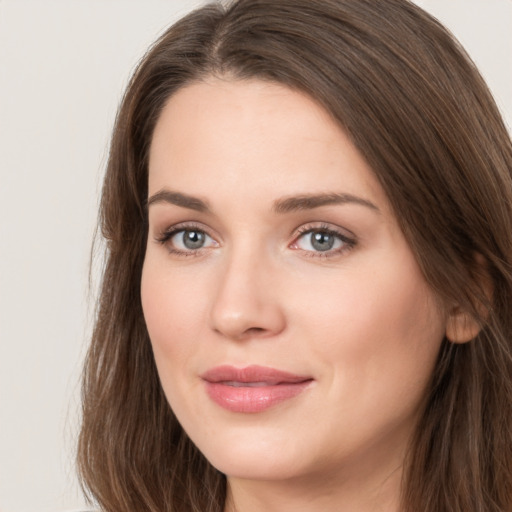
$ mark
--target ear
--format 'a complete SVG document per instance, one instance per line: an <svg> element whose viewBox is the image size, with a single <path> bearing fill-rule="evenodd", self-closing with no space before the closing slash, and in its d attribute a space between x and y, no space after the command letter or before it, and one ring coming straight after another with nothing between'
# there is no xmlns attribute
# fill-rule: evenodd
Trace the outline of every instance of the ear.
<svg viewBox="0 0 512 512"><path fill-rule="evenodd" d="M457 305L453 307L448 316L445 335L450 342L460 344L468 342L475 338L481 330L481 326L477 320L474 317Z"/></svg>
<svg viewBox="0 0 512 512"><path fill-rule="evenodd" d="M470 341L476 337L482 328L482 319L486 319L488 316L493 294L493 286L486 261L482 255L477 253L475 256L476 269L473 273L474 279L479 287L479 300L475 299L475 309L477 313L477 318L468 311L457 304L451 308L448 315L445 334L447 339L454 343L465 343Z"/></svg>

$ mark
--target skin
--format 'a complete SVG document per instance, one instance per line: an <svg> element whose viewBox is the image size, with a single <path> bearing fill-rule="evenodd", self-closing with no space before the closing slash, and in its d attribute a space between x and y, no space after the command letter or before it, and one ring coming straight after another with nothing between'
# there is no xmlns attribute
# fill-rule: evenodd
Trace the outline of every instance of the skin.
<svg viewBox="0 0 512 512"><path fill-rule="evenodd" d="M426 283L393 214L390 204L367 163L333 119L308 96L274 83L212 79L183 87L169 99L157 124L150 149L149 174L149 233L142 279L142 305L162 385L169 402L187 434L216 468L228 475L227 511L397 511L404 453L415 424L449 318ZM200 374L223 363L240 368L256 364L310 377L313 381L302 393L262 412L247 414L225 410L209 398ZM350 195L358 200L276 212L275 203L296 196L333 193ZM208 204L208 212L190 208L195 204L178 205L163 199L163 190L192 196ZM312 243L310 230L327 230L335 231L333 250L319 251ZM183 228L205 232L203 247L192 250L183 244ZM174 225L179 232L162 241Z"/></svg>

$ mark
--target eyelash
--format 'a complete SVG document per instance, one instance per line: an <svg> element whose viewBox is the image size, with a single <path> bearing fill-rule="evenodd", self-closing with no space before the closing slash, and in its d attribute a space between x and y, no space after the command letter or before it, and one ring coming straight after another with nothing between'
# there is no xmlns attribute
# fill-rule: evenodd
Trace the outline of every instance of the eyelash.
<svg viewBox="0 0 512 512"><path fill-rule="evenodd" d="M291 245L296 245L299 240L306 235L312 233L323 233L332 236L341 241L343 245L339 248L332 250L330 249L326 251L311 251L303 250L305 256L315 258L330 258L338 256L353 249L356 245L356 241L355 237L350 237L338 230L334 229L329 225L325 224L317 225L312 225L311 224L302 226L298 229L298 233L295 237Z"/></svg>
<svg viewBox="0 0 512 512"><path fill-rule="evenodd" d="M355 237L350 237L333 228L329 225L324 224L318 225L309 224L300 227L297 231L291 246L296 245L301 238L308 234L317 232L332 236L341 241L343 245L339 248L333 250L319 251L314 251L302 250L305 255L312 258L329 258L338 256L353 249L357 243ZM182 257L189 257L200 256L205 248L192 249L184 251L172 246L168 243L175 235L181 232L192 231L196 231L202 233L208 237L213 239L201 225L193 223L186 223L173 226L167 229L154 239L162 245L166 246L170 253ZM293 250L301 250L296 246Z"/></svg>
<svg viewBox="0 0 512 512"><path fill-rule="evenodd" d="M165 230L154 239L160 244L166 246L169 252L177 256L186 257L200 256L203 248L195 250L190 250L184 251L171 246L170 241L175 235L181 232L194 231L202 233L209 237L209 236L203 226L192 223L186 223L173 226Z"/></svg>

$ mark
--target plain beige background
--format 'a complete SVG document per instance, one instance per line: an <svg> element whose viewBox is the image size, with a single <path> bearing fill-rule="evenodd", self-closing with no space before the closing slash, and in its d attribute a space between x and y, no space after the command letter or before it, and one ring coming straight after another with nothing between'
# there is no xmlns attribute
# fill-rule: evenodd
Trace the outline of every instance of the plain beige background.
<svg viewBox="0 0 512 512"><path fill-rule="evenodd" d="M90 306L87 291L89 254L109 136L118 103L133 67L149 44L166 26L200 2L192 0L0 0L0 512L57 512L76 510L83 506L74 475L73 452L77 421L80 362L90 327ZM416 1L442 20L461 40L486 77L510 128L512 121L512 0L420 0Z"/></svg>

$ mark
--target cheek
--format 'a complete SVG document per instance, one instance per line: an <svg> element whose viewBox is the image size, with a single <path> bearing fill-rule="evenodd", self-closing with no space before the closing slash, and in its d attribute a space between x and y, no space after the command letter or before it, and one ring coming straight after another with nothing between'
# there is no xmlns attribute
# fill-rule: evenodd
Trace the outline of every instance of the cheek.
<svg viewBox="0 0 512 512"><path fill-rule="evenodd" d="M182 419L189 418L191 405L187 399L192 394L197 383L197 379L193 372L195 368L195 358L204 335L205 318L204 309L197 297L204 297L197 288L201 285L185 272L173 271L166 261L160 262L153 255L149 255L145 261L141 283L141 298L144 315L162 388L175 414ZM196 409L195 414L199 418L202 412ZM192 409L198 408L192 403Z"/></svg>
<svg viewBox="0 0 512 512"><path fill-rule="evenodd" d="M178 272L173 272L165 264L161 264L149 255L145 262L142 275L141 286L141 298L145 321L152 344L158 370L164 365L179 365L193 349L195 341L199 340L199 333L202 325L200 307L197 291L194 287L194 281L189 279L184 282L184 277Z"/></svg>
<svg viewBox="0 0 512 512"><path fill-rule="evenodd" d="M297 291L293 294L300 324L300 331L312 341L311 348L330 370L333 379L357 382L363 387L368 383L389 382L390 387L399 388L401 378L412 384L420 386L427 382L434 365L445 328L445 318L409 251L402 255L395 248L388 259L384 253L362 265L356 270L347 269L323 281L323 286L314 287L305 297Z"/></svg>

